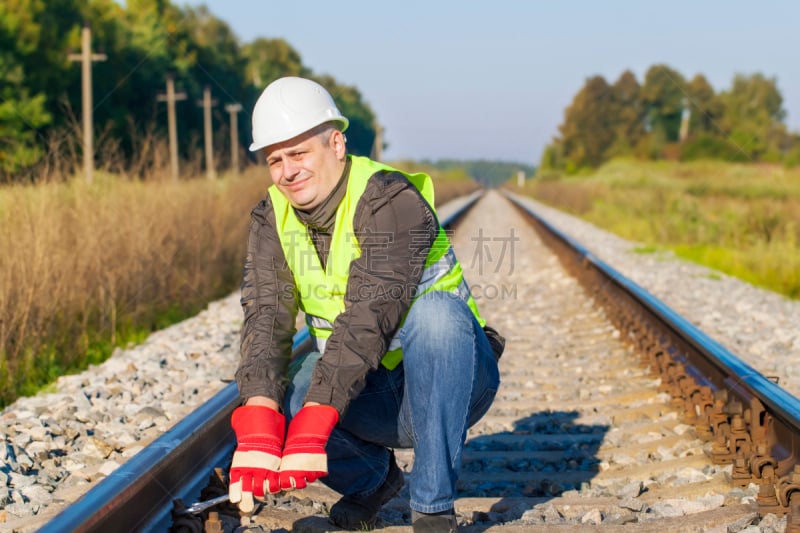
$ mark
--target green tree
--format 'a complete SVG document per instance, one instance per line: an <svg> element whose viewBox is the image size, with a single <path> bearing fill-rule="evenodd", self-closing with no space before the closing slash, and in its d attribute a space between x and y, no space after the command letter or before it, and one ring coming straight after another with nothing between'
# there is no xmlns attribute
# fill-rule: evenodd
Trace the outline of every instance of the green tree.
<svg viewBox="0 0 800 533"><path fill-rule="evenodd" d="M786 116L783 107L783 99L774 78L767 78L759 73L747 76L739 74L735 76L730 90L722 93L721 97L724 107L724 128L730 139L750 160L765 159L776 160L781 157L780 151L787 138L786 127L782 122Z"/></svg>
<svg viewBox="0 0 800 533"><path fill-rule="evenodd" d="M44 92L32 90L26 83L28 75L25 68L28 58L36 54L38 50L42 33L42 25L36 21L37 15L41 14L44 7L41 1L10 0L0 5L0 176L5 181L21 169L32 164L40 158L43 151L37 139L37 130L51 122L52 116L47 110L46 96Z"/></svg>
<svg viewBox="0 0 800 533"><path fill-rule="evenodd" d="M634 74L629 70L625 70L611 88L612 100L610 104L610 112L612 116L614 139L606 154L606 158L622 155L630 155L645 134L644 110L641 100L641 88Z"/></svg>
<svg viewBox="0 0 800 533"><path fill-rule="evenodd" d="M283 39L277 39L257 38L256 40L243 46L242 51L246 61L246 73L247 81L256 87L260 91L273 81L284 76L294 76L307 77L311 75L310 70L302 64L301 55Z"/></svg>
<svg viewBox="0 0 800 533"><path fill-rule="evenodd" d="M648 131L657 138L662 138L667 142L674 142L678 141L684 99L687 95L685 79L680 73L665 65L660 64L649 67L641 91L641 96L645 114Z"/></svg>
<svg viewBox="0 0 800 533"><path fill-rule="evenodd" d="M68 58L69 52L80 52L80 33L89 3L76 0L54 0L45 2L37 0L12 0L6 3L11 10L34 21L32 25L25 22L24 27L32 29L25 41L18 40L13 45L20 55L25 75L23 83L32 94L40 93L45 95L45 104L47 112L53 117L52 126L57 127L65 125L70 118L64 113L63 105L66 94L72 83L77 83L80 88L80 70ZM75 101L80 103L80 92Z"/></svg>
<svg viewBox="0 0 800 533"><path fill-rule="evenodd" d="M565 112L564 122L559 128L561 134L560 139L567 171L573 171L583 167L598 167L605 159L606 153L615 141L615 127L617 123L614 115L615 103L614 92L602 76L595 76L588 79Z"/></svg>
<svg viewBox="0 0 800 533"><path fill-rule="evenodd" d="M22 68L18 65L9 64L4 54L0 53L0 121L0 179L7 182L14 174L38 161L44 152L37 138L37 129L51 122L51 116L45 109L45 95L41 93L33 96L29 95L28 89L20 85L19 81L22 77Z"/></svg>
<svg viewBox="0 0 800 533"><path fill-rule="evenodd" d="M705 134L716 135L721 135L722 126L723 104L711 85L702 74L696 74L687 85L686 90L691 111L691 115L689 131L691 135L701 135Z"/></svg>
<svg viewBox="0 0 800 533"><path fill-rule="evenodd" d="M681 160L708 159L721 159L731 161L746 161L744 154L738 150L736 146L726 139L723 123L724 106L720 97L702 74L696 74L688 84L686 89L691 113L688 138L681 148Z"/></svg>

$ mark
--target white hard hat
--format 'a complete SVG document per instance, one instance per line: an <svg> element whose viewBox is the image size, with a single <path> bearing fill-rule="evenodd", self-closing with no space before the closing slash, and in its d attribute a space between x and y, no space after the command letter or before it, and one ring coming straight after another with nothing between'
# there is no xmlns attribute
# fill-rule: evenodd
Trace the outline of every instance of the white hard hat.
<svg viewBox="0 0 800 533"><path fill-rule="evenodd" d="M257 151L267 146L290 139L328 121L337 121L340 125L340 130L344 131L349 126L349 120L341 114L329 93L319 84L311 80L297 77L284 77L270 83L264 90L255 105L252 116L252 135L253 141L249 148L250 151Z"/></svg>

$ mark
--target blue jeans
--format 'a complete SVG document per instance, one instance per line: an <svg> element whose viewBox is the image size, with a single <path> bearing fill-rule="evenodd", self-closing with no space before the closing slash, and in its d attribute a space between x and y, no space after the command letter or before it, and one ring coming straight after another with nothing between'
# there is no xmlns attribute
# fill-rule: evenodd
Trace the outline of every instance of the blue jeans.
<svg viewBox="0 0 800 533"><path fill-rule="evenodd" d="M453 508L462 453L468 427L476 423L490 407L499 385L499 372L494 354L482 329L465 303L454 294L438 291L421 296L413 304L399 333L404 359L392 372L381 366L367 376L365 388L350 404L346 412L332 433L327 445L329 475L320 480L340 494L366 498L380 487L387 477L389 465L389 448L414 448L414 468L410 476L410 507L418 512L433 513ZM302 407L315 364L321 356L317 351L294 359L290 367L285 413L289 419Z"/></svg>

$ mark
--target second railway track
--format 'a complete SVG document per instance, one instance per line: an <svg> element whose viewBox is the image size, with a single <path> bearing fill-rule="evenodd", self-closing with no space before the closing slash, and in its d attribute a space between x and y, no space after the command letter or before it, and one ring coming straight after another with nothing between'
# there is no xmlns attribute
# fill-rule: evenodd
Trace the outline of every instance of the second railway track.
<svg viewBox="0 0 800 533"><path fill-rule="evenodd" d="M684 418L685 410L663 386L663 380L649 371L648 361L570 274L522 216L500 194L490 191L454 230L453 242L484 317L507 337L507 349L500 363L502 385L491 411L469 432L456 509L463 531L705 531L787 531L787 517L758 511L758 485L732 483L734 466L713 461L713 442L699 438L695 426ZM308 490L271 497L254 516L243 518L221 515L207 527L227 531L335 531L326 521L325 512L339 496L317 484ZM407 487L380 512L385 531L410 531ZM398 451L398 459L407 473L413 466L413 452Z"/></svg>

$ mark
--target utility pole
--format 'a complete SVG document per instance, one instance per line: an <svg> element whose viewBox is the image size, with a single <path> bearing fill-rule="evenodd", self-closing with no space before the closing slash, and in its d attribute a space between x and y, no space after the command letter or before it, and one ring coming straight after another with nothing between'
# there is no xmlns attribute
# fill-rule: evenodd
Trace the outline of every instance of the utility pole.
<svg viewBox="0 0 800 533"><path fill-rule="evenodd" d="M230 118L231 152L231 167L233 175L238 175L239 169L238 154L239 154L238 131L238 112L242 111L242 107L239 103L225 104L225 111L229 112Z"/></svg>
<svg viewBox="0 0 800 533"><path fill-rule="evenodd" d="M69 54L68 58L72 61L80 61L82 65L82 112L84 172L87 183L92 183L93 179L94 159L92 114L93 110L91 67L93 61L103 61L107 59L106 54L92 54L91 49L91 31L87 22L85 23L82 32L81 54Z"/></svg>
<svg viewBox="0 0 800 533"><path fill-rule="evenodd" d="M161 94L157 95L157 101L167 101L169 143L170 157L172 177L174 181L178 180L179 175L177 145L177 134L175 108L175 102L178 100L186 100L186 93L182 92L176 94L174 84L174 78L173 74L168 74L166 82L166 94Z"/></svg>
<svg viewBox="0 0 800 533"><path fill-rule="evenodd" d="M382 137L383 129L380 125L376 124L375 129L375 136L370 156L370 159L377 161L380 161L382 157L382 153L383 143Z"/></svg>
<svg viewBox="0 0 800 533"><path fill-rule="evenodd" d="M689 131L689 126L691 115L691 111L688 100L685 96L682 101L683 106L681 124L679 134L679 142L682 143L687 139Z"/></svg>
<svg viewBox="0 0 800 533"><path fill-rule="evenodd" d="M212 106L217 104L217 100L212 100L210 87L207 84L204 89L203 99L197 102L198 106L203 107L204 113L204 129L205 151L206 175L208 180L212 180L216 178L213 157L212 123L211 112Z"/></svg>

